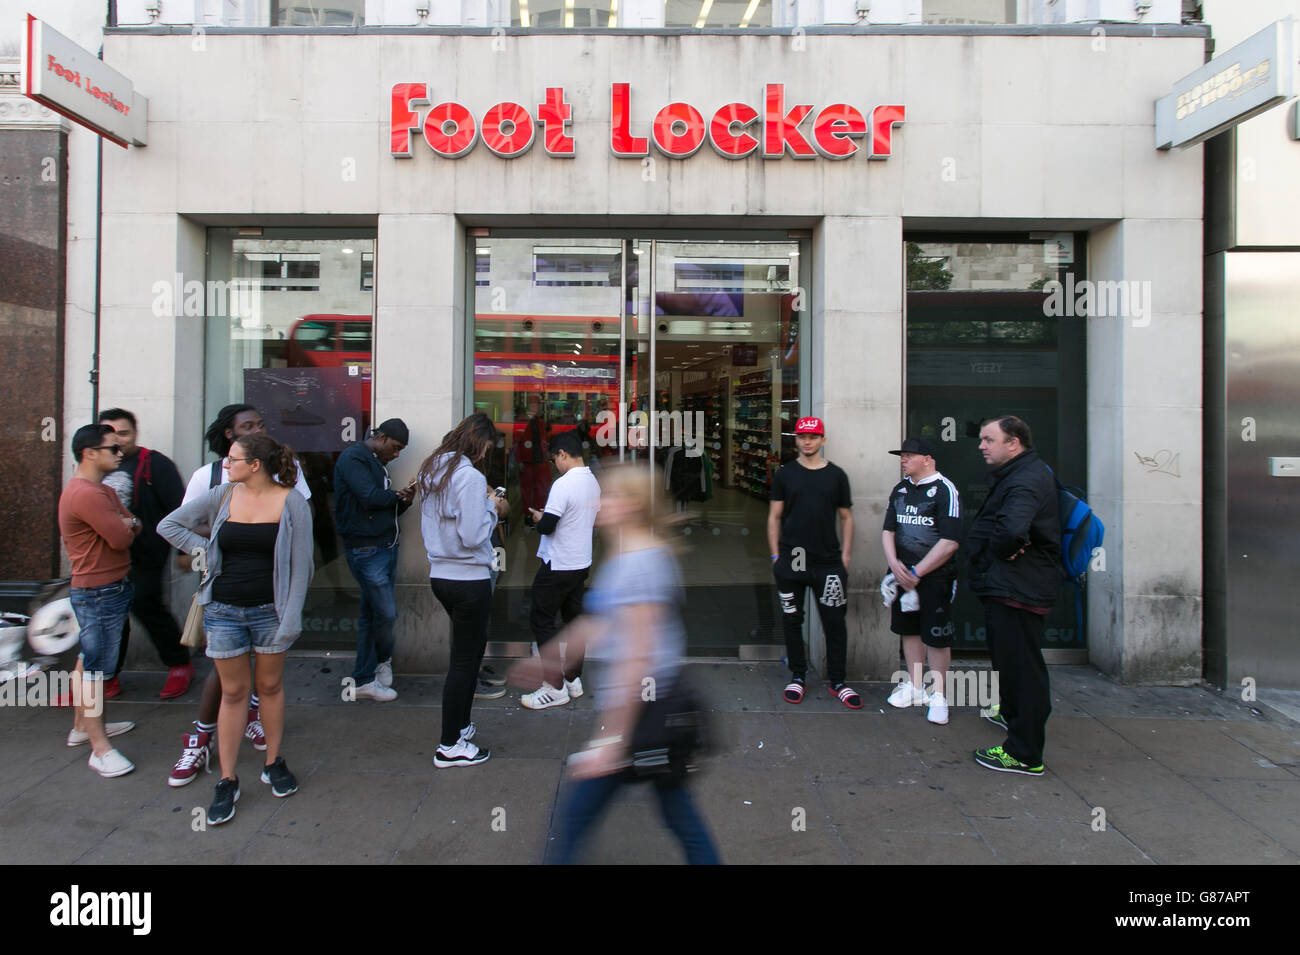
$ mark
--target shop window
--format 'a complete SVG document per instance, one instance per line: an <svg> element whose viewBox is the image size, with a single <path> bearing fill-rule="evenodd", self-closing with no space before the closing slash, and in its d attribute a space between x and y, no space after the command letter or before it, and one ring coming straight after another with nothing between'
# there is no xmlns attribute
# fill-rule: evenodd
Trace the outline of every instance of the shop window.
<svg viewBox="0 0 1300 955"><path fill-rule="evenodd" d="M1017 20L1017 0L922 0L922 21L927 24L971 24L982 25L1015 24Z"/></svg>
<svg viewBox="0 0 1300 955"><path fill-rule="evenodd" d="M360 257L360 290L365 291L373 291L374 284L374 257L373 253L367 252L363 252Z"/></svg>
<svg viewBox="0 0 1300 955"><path fill-rule="evenodd" d="M567 28L574 29L597 28L610 28L619 26L617 0L596 1L588 0L579 3L574 0L511 0L512 25L525 28Z"/></svg>
<svg viewBox="0 0 1300 955"><path fill-rule="evenodd" d="M773 258L736 261L704 259L678 260L673 263L674 284L677 291L755 292L780 292L790 290L790 260Z"/></svg>
<svg viewBox="0 0 1300 955"><path fill-rule="evenodd" d="M229 291L225 296L210 296L209 301L226 305L208 310L205 333L204 413L201 425L205 430L225 405L244 402L257 408L270 435L295 449L310 496L314 528L316 573L308 593L301 647L354 647L359 595L344 560L333 520L333 468L341 450L364 436L370 422L373 324L374 235L267 228L258 235L241 234L237 229L210 229L208 235L208 286Z"/></svg>
<svg viewBox="0 0 1300 955"><path fill-rule="evenodd" d="M1059 317L1049 305L1052 283L1086 275L1083 235L1048 233L977 241L964 237L918 237L904 243L907 278L906 319L906 434L929 437L938 448L937 467L959 488L964 523L968 526L987 493L986 470L978 452L978 430L983 419L1004 414L1018 415L1030 425L1035 449L1067 485L1086 486L1086 319ZM1044 649L1083 650L1085 631L1076 622L1074 592L1066 588L1047 622ZM953 609L958 649L984 648L982 607L966 588L960 588Z"/></svg>
<svg viewBox="0 0 1300 955"><path fill-rule="evenodd" d="M664 25L668 27L726 28L772 27L772 0L666 0Z"/></svg>
<svg viewBox="0 0 1300 955"><path fill-rule="evenodd" d="M534 251L533 284L540 287L619 287L620 253L618 249L596 249L561 247L536 247Z"/></svg>
<svg viewBox="0 0 1300 955"><path fill-rule="evenodd" d="M318 253L289 252L285 253L250 252L243 253L247 264L246 274L259 282L262 291L315 291L320 289L320 258Z"/></svg>
<svg viewBox="0 0 1300 955"><path fill-rule="evenodd" d="M317 4L309 0L271 0L271 24L275 26L294 27L353 27L365 24L365 0L328 0Z"/></svg>

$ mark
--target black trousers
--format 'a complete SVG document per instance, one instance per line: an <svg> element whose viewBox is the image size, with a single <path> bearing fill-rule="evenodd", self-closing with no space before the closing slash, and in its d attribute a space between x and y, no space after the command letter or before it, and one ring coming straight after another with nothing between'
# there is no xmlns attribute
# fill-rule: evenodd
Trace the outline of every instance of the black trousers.
<svg viewBox="0 0 1300 955"><path fill-rule="evenodd" d="M190 649L180 644L181 635L179 626L164 602L163 587L163 567L156 568L133 566L130 577L134 586L134 595L130 610L144 626L163 664L168 667L184 666L190 662ZM127 653L130 629L129 614L121 636L118 664L119 674Z"/></svg>
<svg viewBox="0 0 1300 955"><path fill-rule="evenodd" d="M788 664L793 676L802 678L806 675L807 664L803 638L804 607L807 590L812 587L826 643L827 678L833 685L846 680L847 634L847 570L841 565L826 567L812 567L793 576L786 576L778 570L775 577L781 608Z"/></svg>
<svg viewBox="0 0 1300 955"><path fill-rule="evenodd" d="M467 581L433 578L430 582L434 594L451 618L450 665L444 686L440 743L450 747L458 742L461 730L469 725L479 669L485 652L492 594L491 579Z"/></svg>
<svg viewBox="0 0 1300 955"><path fill-rule="evenodd" d="M1041 648L1045 625L1045 616L1011 607L992 598L981 598L985 609L987 641L999 682L1000 712L1007 723L1008 733L1002 749L1029 766L1041 766L1045 739L1045 726L1051 711L1049 679Z"/></svg>
<svg viewBox="0 0 1300 955"><path fill-rule="evenodd" d="M555 571L551 569L549 563L544 562L536 573L532 586L531 597L530 628L539 649L555 637L559 630L555 621L557 611L566 625L581 614L587 569ZM583 658L579 655L576 660L567 659L565 678L570 680L581 674Z"/></svg>

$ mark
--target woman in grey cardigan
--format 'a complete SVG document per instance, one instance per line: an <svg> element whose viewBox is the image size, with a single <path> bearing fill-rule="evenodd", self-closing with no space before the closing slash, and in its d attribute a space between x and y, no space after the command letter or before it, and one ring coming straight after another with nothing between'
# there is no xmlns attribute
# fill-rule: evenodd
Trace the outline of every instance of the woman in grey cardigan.
<svg viewBox="0 0 1300 955"><path fill-rule="evenodd" d="M284 725L283 656L301 632L302 609L313 572L313 529L309 504L293 487L298 469L291 450L263 434L252 434L236 441L225 461L231 483L214 488L170 514L158 525L158 533L181 551L203 556L203 573L197 600L203 606L207 651L219 674L222 692L217 731L221 776L207 819L213 826L231 820L240 794L235 768L246 722L250 688L249 652L256 652L254 671L266 741L266 765L261 778L278 798L297 792L297 781L279 754ZM211 529L206 537L194 530L205 526Z"/></svg>
<svg viewBox="0 0 1300 955"><path fill-rule="evenodd" d="M480 466L499 437L493 422L483 413L477 413L464 419L423 463L417 479L421 496L421 529L429 562L431 589L451 619L451 652L449 669L444 686L440 743L432 761L440 768L478 765L489 758L490 752L472 741L476 729L470 718L477 678L485 650L492 594L491 571L494 555L490 537L499 520L508 514L508 503L490 490Z"/></svg>

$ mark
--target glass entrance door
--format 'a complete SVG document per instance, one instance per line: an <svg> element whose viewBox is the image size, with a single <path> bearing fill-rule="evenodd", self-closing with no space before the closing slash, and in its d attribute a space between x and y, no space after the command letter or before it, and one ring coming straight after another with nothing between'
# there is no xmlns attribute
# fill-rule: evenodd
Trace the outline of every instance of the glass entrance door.
<svg viewBox="0 0 1300 955"><path fill-rule="evenodd" d="M679 556L687 586L688 648L693 655L775 659L784 651L773 587L765 529L772 472L794 456L793 424L803 409L806 311L800 241L490 238L476 240L474 407L496 420L500 438L487 478L509 489L513 517L503 529L504 564L495 598L491 638L496 652L522 652L528 641L529 588L537 567L537 533L521 518L527 506L542 507L554 473L544 451L548 437L568 429L579 433L594 473L614 460L635 460L652 464L655 509L682 546Z"/></svg>

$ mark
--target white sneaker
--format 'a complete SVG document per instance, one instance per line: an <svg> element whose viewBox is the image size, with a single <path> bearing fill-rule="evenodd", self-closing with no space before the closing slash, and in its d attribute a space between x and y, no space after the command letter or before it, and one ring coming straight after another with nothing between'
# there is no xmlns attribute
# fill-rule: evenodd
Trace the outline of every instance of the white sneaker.
<svg viewBox="0 0 1300 955"><path fill-rule="evenodd" d="M583 686L580 675L571 681L565 680L565 689L571 699L580 698L584 693Z"/></svg>
<svg viewBox="0 0 1300 955"><path fill-rule="evenodd" d="M942 725L949 722L949 709L945 697L940 693L931 693L929 697L929 708L927 714L927 718L929 722Z"/></svg>
<svg viewBox="0 0 1300 955"><path fill-rule="evenodd" d="M538 690L521 696L521 703L526 709L539 710L554 706L570 703L570 696L566 688L557 689L552 687L546 682Z"/></svg>
<svg viewBox="0 0 1300 955"><path fill-rule="evenodd" d="M901 681L888 698L887 702L891 705L898 708L905 708L915 705L920 705L926 702L927 698L923 691L919 689L909 680Z"/></svg>
<svg viewBox="0 0 1300 955"><path fill-rule="evenodd" d="M116 749L110 749L102 756L91 755L88 762L90 768L105 778L118 777L132 772L135 768L133 764Z"/></svg>
<svg viewBox="0 0 1300 955"><path fill-rule="evenodd" d="M354 699L358 701L367 699L378 702L386 702L394 700L398 697L397 692L388 687L382 685L376 680L356 688Z"/></svg>
<svg viewBox="0 0 1300 955"><path fill-rule="evenodd" d="M105 735L111 738L128 732L135 728L135 724L129 721L104 723ZM66 742L67 747L74 747L88 743L90 738L87 731L80 731L75 729L70 730Z"/></svg>
<svg viewBox="0 0 1300 955"><path fill-rule="evenodd" d="M375 682L386 688L391 688L393 680L392 662L391 658L378 664L375 671Z"/></svg>
<svg viewBox="0 0 1300 955"><path fill-rule="evenodd" d="M441 768L477 765L488 760L490 756L490 752L486 750L481 750L473 743L462 738L452 747L439 746L435 752L433 760L435 766Z"/></svg>
<svg viewBox="0 0 1300 955"><path fill-rule="evenodd" d="M473 739L476 734L476 723L471 722L467 727L463 729L460 735L460 741L468 741Z"/></svg>

